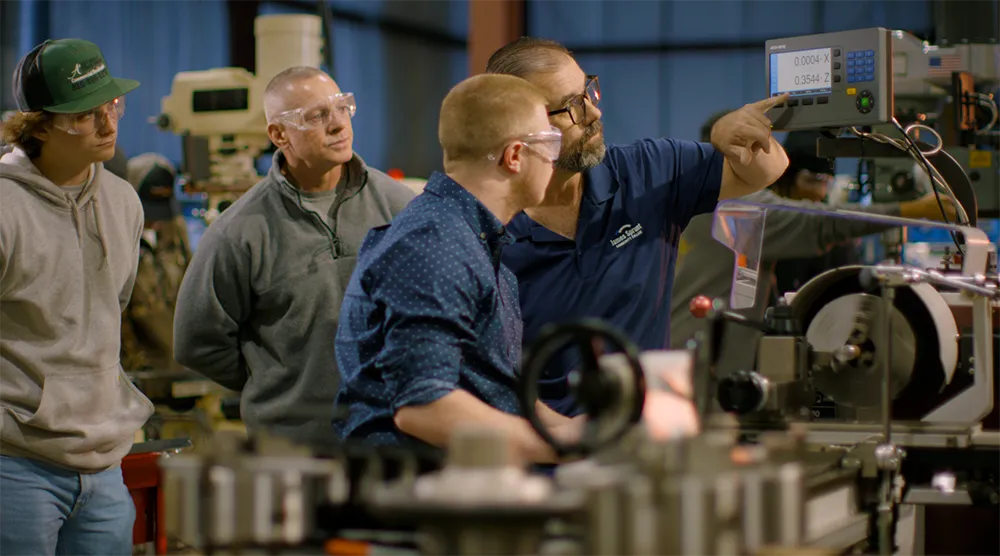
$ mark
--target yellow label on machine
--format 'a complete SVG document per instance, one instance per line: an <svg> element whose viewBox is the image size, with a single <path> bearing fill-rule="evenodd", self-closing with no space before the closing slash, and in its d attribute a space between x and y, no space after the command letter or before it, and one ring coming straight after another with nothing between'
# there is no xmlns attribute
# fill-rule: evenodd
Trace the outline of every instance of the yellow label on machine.
<svg viewBox="0 0 1000 556"><path fill-rule="evenodd" d="M980 150L969 150L969 168L987 168L992 166L991 153L990 151Z"/></svg>
<svg viewBox="0 0 1000 556"><path fill-rule="evenodd" d="M846 89L847 94L850 95L855 95L857 91L856 88L852 88L854 87Z"/></svg>

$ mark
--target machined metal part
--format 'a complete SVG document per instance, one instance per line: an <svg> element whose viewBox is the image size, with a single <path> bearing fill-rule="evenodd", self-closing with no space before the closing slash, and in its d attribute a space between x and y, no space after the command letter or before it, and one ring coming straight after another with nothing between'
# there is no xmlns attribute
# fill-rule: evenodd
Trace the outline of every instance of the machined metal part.
<svg viewBox="0 0 1000 556"><path fill-rule="evenodd" d="M869 518L866 514L860 513L846 520L837 527L818 537L810 539L810 546L823 549L829 549L835 554L842 554L846 553L845 549L862 543L869 537Z"/></svg>
<svg viewBox="0 0 1000 556"><path fill-rule="evenodd" d="M613 469L594 477L585 488L587 495L586 511L584 519L584 546L588 555L613 556L622 552L629 543L629 526L626 495L628 491L626 487L630 474L617 469Z"/></svg>
<svg viewBox="0 0 1000 556"><path fill-rule="evenodd" d="M832 270L814 279L795 294L791 301L799 318L804 318L807 330L822 310L833 311L837 305L844 305L842 319L848 319L851 310L846 308L847 303L824 293L832 290L849 292L841 297L864 294L852 283L860 273L867 271L873 280L899 290L893 308L903 313L915 339L914 350L923 359L914 362L908 383L902 374L892 376L890 381L894 405L903 387L908 393L904 411L911 404L928 404L920 416L909 416L928 424L975 426L992 411L994 404L994 351L996 347L993 319L1000 308L996 278L992 275L954 275L890 265L882 265L875 267L846 267ZM845 354L841 352L846 344L830 340L819 325L813 330L816 343L826 341L827 345L813 345L812 369L835 369ZM839 422L884 420L880 410L889 409L880 403L865 407L842 404L836 407ZM965 369L972 375L972 384L936 401L925 397L941 393ZM823 371L814 375L813 383L821 393L841 403L840 396L830 395L839 385L823 383L835 374ZM972 343L968 361L960 360L959 324L971 327ZM950 434L928 433L909 438L908 443L939 444L949 441ZM872 399L880 388L858 389L847 393L847 400L867 394ZM893 369L902 370L899 350L897 346L893 351ZM968 443L968 434L959 431L954 437L955 443ZM893 320L893 337L899 338L902 330L898 318ZM934 287L950 288L954 291L938 292ZM857 365L864 353L849 361ZM937 346L937 353L927 351L927 346ZM931 317L929 324L924 316L929 312ZM832 436L851 436L836 433L831 431Z"/></svg>
<svg viewBox="0 0 1000 556"><path fill-rule="evenodd" d="M246 450L238 435L220 434L215 437L214 449L201 454L186 454L160 459L164 485L164 528L169 537L191 547L209 550L261 546L296 546L306 541L315 528L314 511L318 504L343 502L347 499L349 485L344 467L339 460L313 458L308 452L280 439L259 436L255 450Z"/></svg>
<svg viewBox="0 0 1000 556"><path fill-rule="evenodd" d="M893 354L890 369L892 397L906 386L913 372L916 337L910 325L900 311L893 306L891 313L893 335L888 344L870 329L877 325L875 321L880 310L876 305L878 297L867 294L850 294L838 298L824 306L811 321L806 333L807 342L817 351L834 352L853 345L861 352L857 357L842 362L834 360L828 365L812 369L812 381L817 390L840 404L852 407L872 407L881 405L882 364L877 357L885 351ZM869 319L857 319L862 314L870 315Z"/></svg>
<svg viewBox="0 0 1000 556"><path fill-rule="evenodd" d="M906 495L903 500L903 503L910 504L935 505L958 505L969 506L973 504L972 497L967 488L962 488L946 491L938 488L926 487L912 487L907 490Z"/></svg>
<svg viewBox="0 0 1000 556"><path fill-rule="evenodd" d="M856 495L858 470L836 468L837 456L823 457L807 465L803 459L802 435L796 426L792 434L770 433L761 436L759 445L745 447L740 460L732 459L733 444L723 436L711 431L699 437L667 442L644 442L629 460L603 464L593 459L564 465L556 475L558 490L573 490L587 492L587 509L581 517L582 554L693 554L722 555L754 553L755 547L809 547L815 539L825 539L828 544L841 527L852 526L860 510ZM837 547L846 549L860 541Z"/></svg>
<svg viewBox="0 0 1000 556"><path fill-rule="evenodd" d="M689 472L677 476L673 480L657 481L654 486L658 502L656 506L657 540L656 550L660 554L715 554L717 535L720 524L716 519L716 496L714 479L719 475L708 473Z"/></svg>
<svg viewBox="0 0 1000 556"><path fill-rule="evenodd" d="M797 318L801 319L803 327L807 329L816 314L827 304L839 297L850 294L866 294L868 287L877 286L881 282L900 287L894 305L908 320L918 341L918 347L937 347L938 354L927 353L923 357L933 357L939 362L944 373L944 384L950 383L957 362L958 346L955 339L959 333L956 317L951 307L955 301L946 299L949 294L940 292L930 285L903 279L892 270L903 267L884 266L876 267L862 266L848 266L830 270L809 281L791 297L791 305ZM933 381L939 379L938 370L931 360L922 361L917 370L922 377Z"/></svg>
<svg viewBox="0 0 1000 556"><path fill-rule="evenodd" d="M916 284L932 284L954 288L972 298L973 329L974 341L974 382L972 386L940 406L923 418L927 423L976 423L989 414L995 402L994 397L993 349L994 343L992 313L1000 295L1000 289L981 272L959 277L945 276L938 272L895 266L872 266L873 275L882 282L889 285ZM977 247L975 267L979 267L981 258L984 267L989 257L982 252L984 238L975 234L966 240L970 248ZM967 252L965 263L969 264Z"/></svg>
<svg viewBox="0 0 1000 556"><path fill-rule="evenodd" d="M813 395L811 384L808 379L809 347L801 337L791 336L764 336L759 339L757 365L758 372L761 376L760 381L766 388L758 410L772 412L797 418L810 402Z"/></svg>
<svg viewBox="0 0 1000 556"><path fill-rule="evenodd" d="M632 409L637 402L635 398L636 386L636 379L627 357L623 354L616 353L601 356L597 362L600 369L606 376L608 380L616 384L621 396L620 402L606 412L599 421L591 432L595 439L610 437L623 428L627 428L633 413Z"/></svg>
<svg viewBox="0 0 1000 556"><path fill-rule="evenodd" d="M861 502L862 493L858 479L860 468L845 467L840 459L834 456L830 458L829 463L818 466L806 466L807 472L805 479L806 491L806 523L805 528L806 544L830 547L819 542L830 534L842 528L863 513Z"/></svg>
<svg viewBox="0 0 1000 556"><path fill-rule="evenodd" d="M763 546L777 544L778 534L774 526L775 517L779 515L778 508L777 494L772 486L773 476L773 469L765 467L747 471L744 476L744 483L745 493L743 515L745 541L747 550L751 552Z"/></svg>
<svg viewBox="0 0 1000 556"><path fill-rule="evenodd" d="M738 371L720 379L717 388L717 397L719 405L724 411L736 414L744 415L762 411L774 396L775 385L769 381L767 377L759 373L751 371Z"/></svg>
<svg viewBox="0 0 1000 556"><path fill-rule="evenodd" d="M608 470L610 474L604 473L602 469L597 469L582 487L587 494L586 508L580 519L581 527L581 554L621 554L652 555L657 554L657 498L651 478L635 469L616 466Z"/></svg>
<svg viewBox="0 0 1000 556"><path fill-rule="evenodd" d="M979 423L970 425L958 424L951 425L915 422L892 422L892 438L895 445L902 447L937 448L948 448L965 449L973 446L990 447L1000 447L1000 431L983 431ZM828 421L796 423L804 428L805 444L812 446L856 446L882 438L883 428L880 423L863 423ZM724 422L717 418L706 423L706 429L718 432L729 430L735 433L738 428L745 434L752 435L762 431L743 428L736 422Z"/></svg>
<svg viewBox="0 0 1000 556"><path fill-rule="evenodd" d="M966 448L972 446L974 434L978 431L978 426L953 425L955 426L915 423L907 423L893 422L892 427L893 443L899 446L906 446L930 448ZM807 442L814 445L851 446L882 437L883 432L881 424L841 423L808 423Z"/></svg>
<svg viewBox="0 0 1000 556"><path fill-rule="evenodd" d="M800 379L802 365L805 361L805 354L799 338L792 336L765 336L760 338L758 348L757 369L763 373L770 382L781 384L794 381Z"/></svg>
<svg viewBox="0 0 1000 556"><path fill-rule="evenodd" d="M837 363L844 364L856 360L862 353L861 349L858 345L848 344L834 349L832 356Z"/></svg>
<svg viewBox="0 0 1000 556"><path fill-rule="evenodd" d="M743 510L743 521L746 549L752 552L765 546L803 546L806 540L806 497L804 477L804 471L800 462L789 462L779 465L767 464L741 474L744 487Z"/></svg>
<svg viewBox="0 0 1000 556"><path fill-rule="evenodd" d="M897 471L900 466L900 462L902 458L902 453L895 445L883 443L876 446L874 451L874 455L877 466L880 470L893 471Z"/></svg>
<svg viewBox="0 0 1000 556"><path fill-rule="evenodd" d="M880 471L879 500L877 507L878 546L880 553L887 556L894 553L895 525L894 509L898 501L895 487L901 460L906 455L892 443L892 400L894 396L893 366L894 358L893 349L883 349L879 356L881 363L881 402L883 434L883 442L874 448L876 463ZM881 285L881 308L878 319L879 336L882 340L882 345L894 345L892 311L894 310L895 286L883 281Z"/></svg>
<svg viewBox="0 0 1000 556"><path fill-rule="evenodd" d="M996 347L994 340L992 314L996 306L989 298L978 296L972 300L973 332L974 337L973 344L974 359L973 372L974 381L972 386L936 409L923 419L931 423L977 423L992 411L995 402L994 393L993 351Z"/></svg>
<svg viewBox="0 0 1000 556"><path fill-rule="evenodd" d="M516 460L506 435L500 430L471 426L456 430L449 445L449 454L453 455L442 470L419 477L413 485L389 485L374 490L370 508L380 515L415 520L422 534L421 553L437 555L470 554L517 555L538 553L542 544L547 522L554 518L580 514L584 510L585 494L578 490L554 491L552 479L527 473L522 463Z"/></svg>
<svg viewBox="0 0 1000 556"><path fill-rule="evenodd" d="M985 274L977 274L973 276L947 276L937 271L920 269L911 267L893 266L879 266L872 267L873 274L881 280L897 285L924 283L951 288L973 295L996 299L1000 298L1000 290L994 285L987 282Z"/></svg>

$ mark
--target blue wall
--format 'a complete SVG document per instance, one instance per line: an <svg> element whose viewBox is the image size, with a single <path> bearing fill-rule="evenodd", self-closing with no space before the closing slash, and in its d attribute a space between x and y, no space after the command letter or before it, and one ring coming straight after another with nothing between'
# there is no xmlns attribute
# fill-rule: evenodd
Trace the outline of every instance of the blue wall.
<svg viewBox="0 0 1000 556"><path fill-rule="evenodd" d="M667 46L666 52L643 54L581 54L576 57L586 72L600 74L606 137L611 142L629 142L641 137L658 136L697 138L703 123L716 112L737 107L765 97L763 41L773 38L878 26L924 32L931 28L931 6L927 0L828 1L816 0L755 1L711 0L660 2L629 0L607 1L550 1L528 0L528 33L560 41L570 47L602 48L655 44ZM735 49L703 51L687 50L698 43L716 48L720 43L730 43ZM682 48L671 51L670 45Z"/></svg>
<svg viewBox="0 0 1000 556"><path fill-rule="evenodd" d="M160 131L148 121L159 114L162 97L169 95L172 79L177 72L206 69L229 65L228 11L224 0L142 1L21 0L21 33L17 40L18 59L44 39L73 37L92 41L101 47L112 75L140 80L140 88L129 94L126 114L120 125L119 145L130 156L146 152L158 152L177 162L181 156L181 139L170 133ZM8 82L9 74L4 77L5 87Z"/></svg>
<svg viewBox="0 0 1000 556"><path fill-rule="evenodd" d="M401 168L409 175L424 176L441 167L441 153L437 140L437 121L440 104L449 89L467 76L467 53L463 47L455 48L385 31L374 26L335 19L332 31L334 63L332 74L342 90L355 93L358 110L353 122L355 135L354 150L371 165L380 169ZM380 0L331 1L333 6L359 14L405 22L414 26L465 38L468 26L468 6L466 1L424 1L388 2ZM271 2L261 5L260 14L287 13L316 13L311 7L297 9Z"/></svg>
<svg viewBox="0 0 1000 556"><path fill-rule="evenodd" d="M767 38L881 25L925 33L932 26L929 0L837 1L833 0L747 1L589 1L527 0L527 33L554 39L581 50L577 58L586 71L601 75L606 135L614 143L650 136L697 137L703 121L713 113L759 99L765 94L762 43ZM114 73L140 80L143 86L130 96L128 111L121 128L121 145L130 154L156 150L174 160L180 159L180 139L153 127L147 120L158 114L161 98L168 94L174 73L230 65L226 1L218 0L138 1L22 0L18 57L46 37L78 36L100 44ZM359 108L355 121L357 150L370 164L385 169L397 167L412 175L425 175L441 166L436 136L437 109L448 89L468 74L466 50L410 37L374 26L334 18L333 30L334 76L344 90L355 92ZM379 17L438 31L464 40L468 32L468 0L435 1L337 0L330 5L371 18ZM638 54L589 53L596 49L643 44L665 44L667 51ZM295 8L275 2L262 2L259 13L315 12L316 2L303 1ZM692 44L712 45L717 50L691 51ZM721 50L719 43L728 43L734 48Z"/></svg>

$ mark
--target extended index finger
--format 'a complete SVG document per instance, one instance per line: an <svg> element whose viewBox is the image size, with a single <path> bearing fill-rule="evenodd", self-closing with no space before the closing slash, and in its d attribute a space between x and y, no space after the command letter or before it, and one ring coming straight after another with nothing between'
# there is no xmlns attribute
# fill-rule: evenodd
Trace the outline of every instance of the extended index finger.
<svg viewBox="0 0 1000 556"><path fill-rule="evenodd" d="M778 105L787 101L790 95L787 92L780 95L764 99L753 103L753 105L765 112Z"/></svg>

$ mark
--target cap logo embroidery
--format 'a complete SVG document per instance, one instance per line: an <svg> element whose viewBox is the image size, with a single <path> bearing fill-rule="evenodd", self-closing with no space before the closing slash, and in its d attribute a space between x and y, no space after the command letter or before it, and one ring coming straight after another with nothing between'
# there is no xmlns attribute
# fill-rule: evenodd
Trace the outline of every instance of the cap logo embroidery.
<svg viewBox="0 0 1000 556"><path fill-rule="evenodd" d="M68 79L72 84L72 90L78 90L99 80L107 74L106 64L98 56L84 62L84 64L76 64L73 69ZM95 65L88 71L84 72L81 66L85 64L90 65Z"/></svg>

